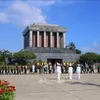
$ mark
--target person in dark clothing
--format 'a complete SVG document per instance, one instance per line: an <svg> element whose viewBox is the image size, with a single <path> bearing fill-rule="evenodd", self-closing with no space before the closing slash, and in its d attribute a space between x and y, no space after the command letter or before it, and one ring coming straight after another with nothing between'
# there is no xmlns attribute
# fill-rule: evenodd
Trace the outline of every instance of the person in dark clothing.
<svg viewBox="0 0 100 100"><path fill-rule="evenodd" d="M83 64L80 65L81 69L81 74L84 73L86 72L84 72L84 68Z"/></svg>
<svg viewBox="0 0 100 100"><path fill-rule="evenodd" d="M19 73L20 75L21 73L21 67L20 65L18 69Z"/></svg>
<svg viewBox="0 0 100 100"><path fill-rule="evenodd" d="M23 73L23 66L21 66L21 73Z"/></svg>
<svg viewBox="0 0 100 100"><path fill-rule="evenodd" d="M5 68L3 66L1 69L1 74L4 74Z"/></svg>
<svg viewBox="0 0 100 100"><path fill-rule="evenodd" d="M1 66L0 68L0 76L1 74Z"/></svg>
<svg viewBox="0 0 100 100"><path fill-rule="evenodd" d="M30 71L32 74L32 64L30 67Z"/></svg>
<svg viewBox="0 0 100 100"><path fill-rule="evenodd" d="M38 68L36 64L35 67L36 65L35 69L35 73L37 73L37 70Z"/></svg>
<svg viewBox="0 0 100 100"><path fill-rule="evenodd" d="M94 70L93 65L90 65L90 73L94 73Z"/></svg>
<svg viewBox="0 0 100 100"><path fill-rule="evenodd" d="M16 74L16 67L14 67L14 74Z"/></svg>
<svg viewBox="0 0 100 100"><path fill-rule="evenodd" d="M5 69L5 73L7 76L7 67L5 67L3 71L3 73Z"/></svg>
<svg viewBox="0 0 100 100"><path fill-rule="evenodd" d="M55 73L55 65L52 66L53 73Z"/></svg>
<svg viewBox="0 0 100 100"><path fill-rule="evenodd" d="M10 74L10 70L9 65L7 69L7 74Z"/></svg>
<svg viewBox="0 0 100 100"><path fill-rule="evenodd" d="M41 65L43 64L39 65L39 74L43 73L42 72L43 66Z"/></svg>
<svg viewBox="0 0 100 100"><path fill-rule="evenodd" d="M17 75L19 73L18 70L18 66L16 66Z"/></svg>
<svg viewBox="0 0 100 100"><path fill-rule="evenodd" d="M50 62L48 65L49 74L51 74L52 70L52 64Z"/></svg>
<svg viewBox="0 0 100 100"><path fill-rule="evenodd" d="M97 73L100 73L100 63L97 67Z"/></svg>
<svg viewBox="0 0 100 100"><path fill-rule="evenodd" d="M86 68L85 72L88 73L89 71L89 66L86 62L85 64L85 68Z"/></svg>
<svg viewBox="0 0 100 100"><path fill-rule="evenodd" d="M24 73L27 74L27 69L25 65L24 68Z"/></svg>
<svg viewBox="0 0 100 100"><path fill-rule="evenodd" d="M13 68L11 66L11 74L13 74Z"/></svg>

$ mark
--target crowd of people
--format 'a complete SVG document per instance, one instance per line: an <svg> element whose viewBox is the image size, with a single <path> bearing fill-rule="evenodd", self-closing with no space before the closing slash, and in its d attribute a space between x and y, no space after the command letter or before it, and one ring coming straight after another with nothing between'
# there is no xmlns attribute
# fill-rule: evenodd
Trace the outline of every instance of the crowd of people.
<svg viewBox="0 0 100 100"><path fill-rule="evenodd" d="M41 73L48 74L57 73L57 67L58 66L60 66L60 68L58 68L60 71L58 72L64 73L68 73L69 69L69 67L72 67L73 68L73 72L74 74L77 70L77 66L79 65L75 64L77 65L73 64L73 65L68 64L70 65L66 65L56 62L53 66L52 63L48 62L50 63L40 65L34 64L30 65L18 66L20 65L16 66L11 66L13 67L7 66L6 67L2 66L0 68L0 74L2 75L3 73L3 75L18 74L36 74L34 73L38 74L36 73L43 74ZM80 69L81 67L80 72L81 73L95 73L94 69L95 70L96 68L97 71L95 72L100 73L100 64L99 64L96 66L95 64L91 65L90 65L86 63L84 64L80 64Z"/></svg>

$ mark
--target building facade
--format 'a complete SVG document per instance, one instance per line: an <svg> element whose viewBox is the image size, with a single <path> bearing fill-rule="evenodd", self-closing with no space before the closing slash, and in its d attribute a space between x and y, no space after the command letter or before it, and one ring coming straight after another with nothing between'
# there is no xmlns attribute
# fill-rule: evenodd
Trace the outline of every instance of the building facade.
<svg viewBox="0 0 100 100"><path fill-rule="evenodd" d="M54 24L46 24L34 23L34 24L27 26L23 33L24 39L24 49L27 50L32 51L36 54L37 58L37 60L41 60L40 59L44 61L48 61L49 60L53 61L58 59L59 60L65 62L65 61L68 62L75 62L75 60L79 59L80 56L75 53L77 52L73 51L72 51L66 48L66 35L67 29Z"/></svg>

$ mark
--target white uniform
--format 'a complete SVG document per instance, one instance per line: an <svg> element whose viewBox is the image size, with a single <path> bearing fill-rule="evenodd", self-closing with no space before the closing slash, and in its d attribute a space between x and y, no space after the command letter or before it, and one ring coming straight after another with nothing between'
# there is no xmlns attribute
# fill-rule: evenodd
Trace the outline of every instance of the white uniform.
<svg viewBox="0 0 100 100"><path fill-rule="evenodd" d="M5 69L3 72L3 75L5 75Z"/></svg>
<svg viewBox="0 0 100 100"><path fill-rule="evenodd" d="M73 68L70 66L68 69L68 77L71 81L73 73Z"/></svg>
<svg viewBox="0 0 100 100"><path fill-rule="evenodd" d="M32 71L34 74L35 70L35 65L32 65Z"/></svg>
<svg viewBox="0 0 100 100"><path fill-rule="evenodd" d="M58 80L60 80L61 72L61 67L59 63L57 63L57 74Z"/></svg>
<svg viewBox="0 0 100 100"><path fill-rule="evenodd" d="M78 81L80 79L80 75L81 71L80 65L79 63L76 70L77 76Z"/></svg>

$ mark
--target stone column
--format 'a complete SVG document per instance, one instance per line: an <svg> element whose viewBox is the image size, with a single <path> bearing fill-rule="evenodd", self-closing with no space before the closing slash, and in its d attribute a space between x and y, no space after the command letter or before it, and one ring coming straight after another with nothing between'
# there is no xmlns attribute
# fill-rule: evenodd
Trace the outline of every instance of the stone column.
<svg viewBox="0 0 100 100"><path fill-rule="evenodd" d="M39 47L39 31L37 31L37 47Z"/></svg>
<svg viewBox="0 0 100 100"><path fill-rule="evenodd" d="M66 33L63 33L63 46L65 49L66 45Z"/></svg>
<svg viewBox="0 0 100 100"><path fill-rule="evenodd" d="M52 32L50 32L50 47L52 47Z"/></svg>
<svg viewBox="0 0 100 100"><path fill-rule="evenodd" d="M59 48L59 32L57 32L57 48Z"/></svg>
<svg viewBox="0 0 100 100"><path fill-rule="evenodd" d="M46 31L44 31L44 47L46 47Z"/></svg>
<svg viewBox="0 0 100 100"><path fill-rule="evenodd" d="M32 33L33 33L30 29L29 34L29 47L32 47Z"/></svg>

